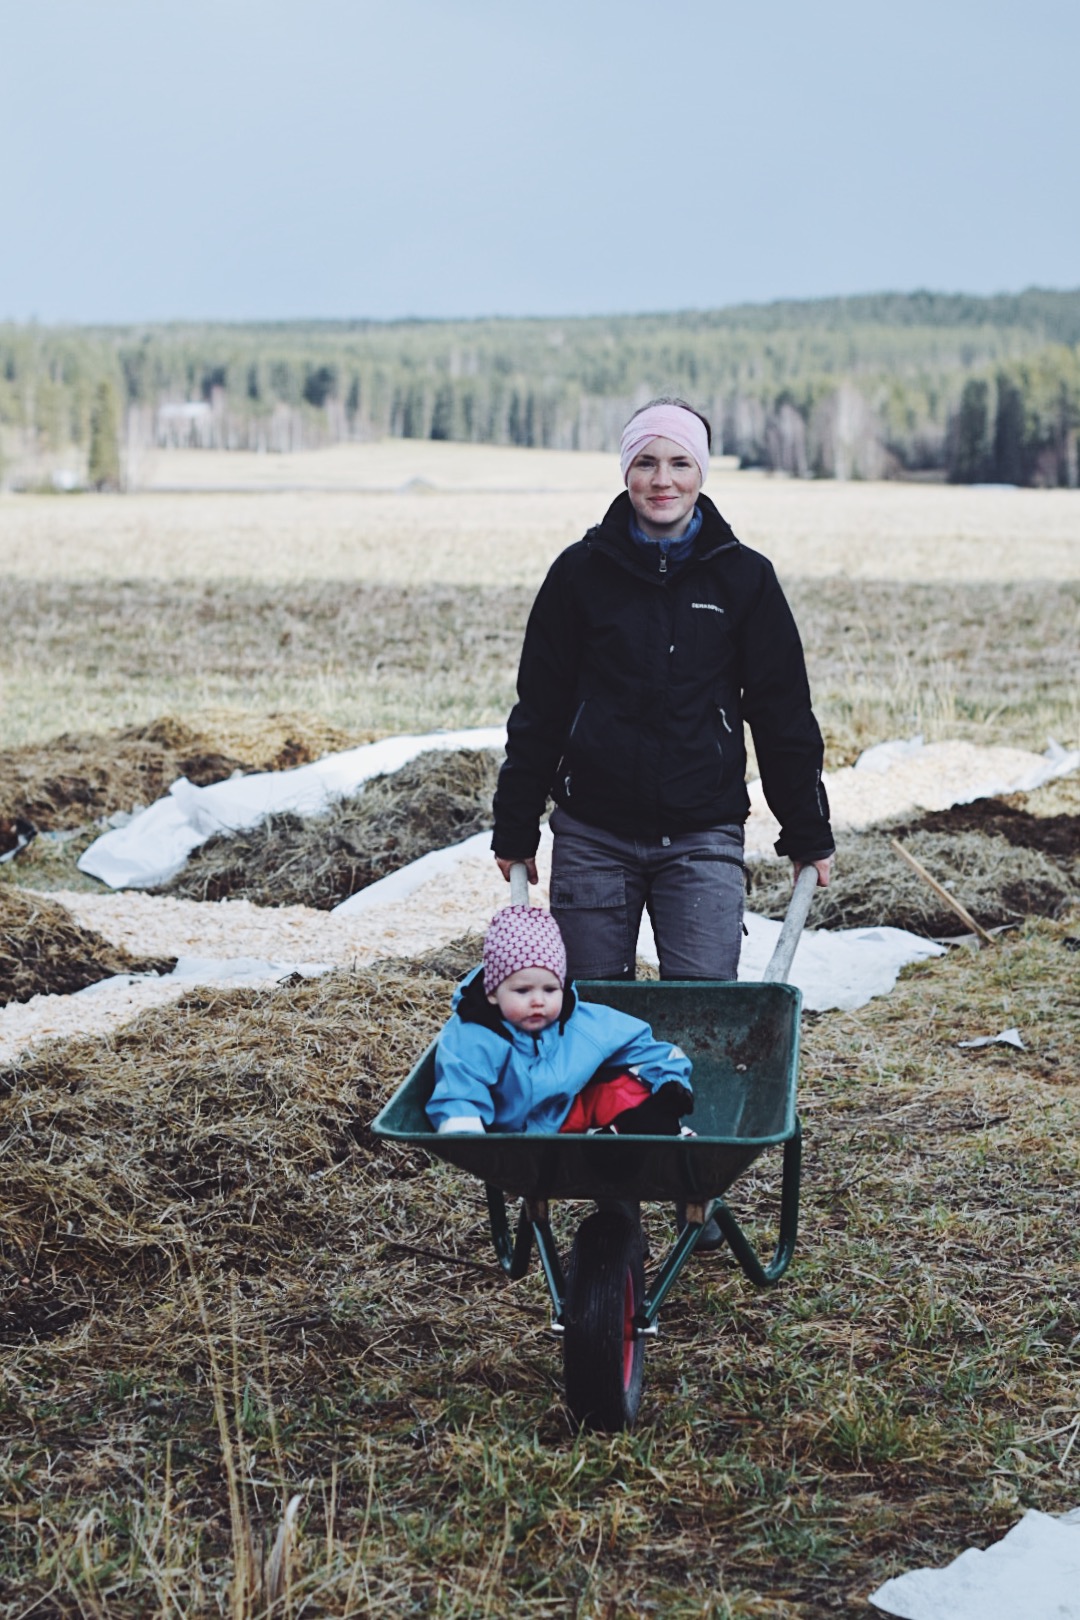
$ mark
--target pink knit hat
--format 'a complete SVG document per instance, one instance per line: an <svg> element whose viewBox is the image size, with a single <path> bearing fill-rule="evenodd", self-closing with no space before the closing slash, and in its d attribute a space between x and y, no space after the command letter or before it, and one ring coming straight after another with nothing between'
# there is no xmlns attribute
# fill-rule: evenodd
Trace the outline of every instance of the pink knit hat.
<svg viewBox="0 0 1080 1620"><path fill-rule="evenodd" d="M483 980L485 994L492 994L511 974L530 967L548 969L564 987L566 979L566 956L564 943L557 923L548 911L526 905L512 905L499 911L493 918L485 936L483 956Z"/></svg>
<svg viewBox="0 0 1080 1620"><path fill-rule="evenodd" d="M692 411L681 406L665 403L648 406L630 419L623 431L620 452L621 471L625 483L631 463L644 447L654 438L662 437L678 444L689 453L698 464L703 483L707 477L709 461L708 435L703 421Z"/></svg>

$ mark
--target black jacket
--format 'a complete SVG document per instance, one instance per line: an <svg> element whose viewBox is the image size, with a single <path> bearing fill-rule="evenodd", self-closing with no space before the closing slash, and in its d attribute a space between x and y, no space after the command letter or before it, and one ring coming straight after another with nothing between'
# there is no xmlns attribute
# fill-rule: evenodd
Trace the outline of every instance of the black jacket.
<svg viewBox="0 0 1080 1620"><path fill-rule="evenodd" d="M744 721L750 724L768 803L782 825L777 852L803 861L833 852L826 795L821 780L822 738L812 711L800 636L770 561L740 543L708 497L698 497L703 519L692 559L669 573L629 536L630 501L626 493L617 498L600 524L555 560L531 610L520 660L517 702L509 718L507 752L495 798L494 851L504 858L531 856L538 844L538 824L548 795L579 820L623 835L660 836L746 820Z"/></svg>

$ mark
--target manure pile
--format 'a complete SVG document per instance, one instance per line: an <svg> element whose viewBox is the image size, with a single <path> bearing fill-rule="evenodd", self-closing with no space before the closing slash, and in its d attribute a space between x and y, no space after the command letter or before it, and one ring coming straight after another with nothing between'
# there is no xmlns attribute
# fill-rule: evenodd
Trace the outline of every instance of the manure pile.
<svg viewBox="0 0 1080 1620"><path fill-rule="evenodd" d="M193 853L182 872L156 892L200 900L243 899L267 906L298 904L327 910L362 889L428 853L459 842L491 825L491 802L501 758L500 750L433 750L420 755L395 772L370 779L359 794L341 799L325 813L311 818L289 813L273 816L249 831L212 838Z"/></svg>
<svg viewBox="0 0 1080 1620"><path fill-rule="evenodd" d="M76 923L68 911L58 903L28 891L1 886L0 891L0 1005L26 1001L37 995L70 994L116 974L149 972L168 973L175 965L175 959L138 957Z"/></svg>
<svg viewBox="0 0 1080 1620"><path fill-rule="evenodd" d="M1016 923L1029 916L1057 918L1080 900L1080 816L1062 812L1039 816L1023 808L1019 794L1010 801L983 799L857 832L845 831L838 835L837 861L829 888L816 894L812 926L823 928L891 926L932 937L951 937L966 931L958 917L889 845L896 837L985 929ZM774 918L783 917L791 891L788 867L770 862L753 865L750 904L755 911Z"/></svg>
<svg viewBox="0 0 1080 1620"><path fill-rule="evenodd" d="M157 800L180 775L201 786L226 779L235 772L281 770L311 762L322 755L371 740L372 733L351 736L311 715L281 713L260 717L210 709L188 722L167 715L148 724L97 733L66 733L47 743L0 751L0 819L25 818L40 830L64 830Z"/></svg>

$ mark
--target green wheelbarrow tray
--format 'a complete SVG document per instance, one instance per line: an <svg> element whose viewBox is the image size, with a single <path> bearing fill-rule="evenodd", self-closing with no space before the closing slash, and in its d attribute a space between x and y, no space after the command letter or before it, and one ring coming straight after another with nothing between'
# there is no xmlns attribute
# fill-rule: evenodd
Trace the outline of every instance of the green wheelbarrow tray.
<svg viewBox="0 0 1080 1620"><path fill-rule="evenodd" d="M648 1022L658 1037L680 1045L693 1063L694 1108L689 1118L695 1137L499 1133L437 1135L424 1112L434 1084L434 1042L371 1125L375 1136L416 1146L478 1177L487 1186L495 1248L507 1272L519 1276L521 1265L509 1256L504 1196L522 1197L533 1225L546 1218L545 1204L555 1198L599 1201L662 1200L688 1205L688 1225L676 1248L690 1253L710 1212L748 1275L759 1285L777 1280L790 1260L797 1228L801 1132L795 1106L801 994L789 984L653 981L581 981L575 987L583 1000L603 1003ZM724 1204L707 1209L766 1148L785 1145L780 1246L771 1265L763 1267Z"/></svg>
<svg viewBox="0 0 1080 1620"><path fill-rule="evenodd" d="M424 1112L434 1085L434 1042L372 1124L374 1136L422 1148L485 1182L493 1242L500 1265L511 1279L524 1277L535 1245L553 1305L552 1329L562 1337L567 1403L578 1422L610 1432L631 1426L641 1398L645 1336L656 1334L659 1309L712 1219L750 1280L761 1287L778 1281L792 1258L797 1234L802 1135L795 1105L801 993L785 981L818 875L812 866L800 873L778 944L761 983L585 981L575 987L583 1000L603 1003L648 1022L657 1038L681 1045L693 1063L693 1137L498 1133L437 1135ZM769 1264L762 1263L721 1195L766 1148L783 1145L779 1242ZM675 1201L684 1213L683 1227L647 1287L638 1204L643 1200ZM565 1274L549 1221L550 1199L595 1200L598 1211L581 1223ZM506 1196L523 1199L515 1237L510 1236ZM523 867L518 867L520 891L528 902Z"/></svg>

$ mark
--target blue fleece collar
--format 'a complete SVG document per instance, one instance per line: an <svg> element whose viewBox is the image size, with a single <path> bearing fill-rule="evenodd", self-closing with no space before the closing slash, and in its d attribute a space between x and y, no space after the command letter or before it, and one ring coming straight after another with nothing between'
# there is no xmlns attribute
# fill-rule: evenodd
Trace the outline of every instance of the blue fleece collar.
<svg viewBox="0 0 1080 1620"><path fill-rule="evenodd" d="M693 552L695 543L704 521L701 507L696 505L689 524L684 534L675 539L657 539L647 535L639 526L635 513L631 510L629 525L629 534L636 544L649 555L649 560L658 564L661 558L666 559L666 572L670 572L688 561Z"/></svg>

